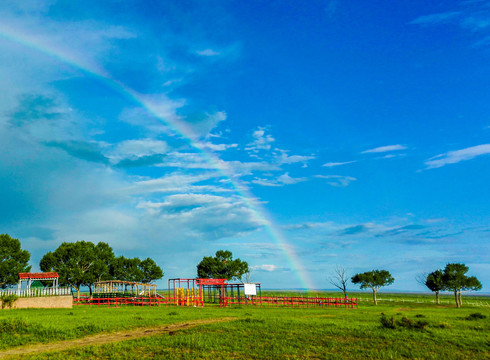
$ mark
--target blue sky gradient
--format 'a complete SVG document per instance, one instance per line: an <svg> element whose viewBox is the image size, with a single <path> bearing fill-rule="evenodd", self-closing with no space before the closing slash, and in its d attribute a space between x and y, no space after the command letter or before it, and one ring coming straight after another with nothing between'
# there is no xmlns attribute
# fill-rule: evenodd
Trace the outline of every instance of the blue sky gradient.
<svg viewBox="0 0 490 360"><path fill-rule="evenodd" d="M98 1L3 1L0 5L0 198L0 232L18 238L32 254L32 268L37 269L40 258L64 241L107 241L119 255L155 258L165 271L164 285L169 277L195 277L197 262L223 248L251 264L253 280L268 288L330 288L327 278L338 264L347 268L350 275L374 269L388 269L396 279L391 289L424 290L415 277L454 262L466 263L483 284L483 291L489 292L490 178L490 1L414 1L409 3L345 1Z"/></svg>

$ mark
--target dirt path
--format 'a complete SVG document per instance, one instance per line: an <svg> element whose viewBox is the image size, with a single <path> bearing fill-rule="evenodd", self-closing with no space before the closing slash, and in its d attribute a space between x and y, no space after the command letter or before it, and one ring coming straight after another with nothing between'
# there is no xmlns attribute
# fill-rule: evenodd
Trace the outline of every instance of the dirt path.
<svg viewBox="0 0 490 360"><path fill-rule="evenodd" d="M143 328L93 335L77 339L41 344L29 345L0 351L0 358L21 355L29 355L52 351L58 351L92 345L98 345L116 342L131 340L144 337L166 334L173 334L174 332L207 324L231 321L238 319L234 317L225 317L223 318L195 320L182 323L167 325L162 325L157 327Z"/></svg>

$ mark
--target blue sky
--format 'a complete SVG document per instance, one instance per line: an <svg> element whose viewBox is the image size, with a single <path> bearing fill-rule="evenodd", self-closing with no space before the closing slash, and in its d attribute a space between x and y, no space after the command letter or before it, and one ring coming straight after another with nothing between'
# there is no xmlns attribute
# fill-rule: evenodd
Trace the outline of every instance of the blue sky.
<svg viewBox="0 0 490 360"><path fill-rule="evenodd" d="M119 255L155 258L165 271L162 288L169 277L194 277L196 263L220 249L228 249L252 266L252 279L267 288L331 287L327 279L337 264L345 266L351 275L373 269L389 269L396 281L389 289L424 290L415 280L417 275L444 267L447 262L465 262L489 292L490 140L490 1L409 2L315 1L104 1L4 1L0 5L0 199L0 231L20 239L23 247L31 251L34 270L43 254L65 241L107 241Z"/></svg>

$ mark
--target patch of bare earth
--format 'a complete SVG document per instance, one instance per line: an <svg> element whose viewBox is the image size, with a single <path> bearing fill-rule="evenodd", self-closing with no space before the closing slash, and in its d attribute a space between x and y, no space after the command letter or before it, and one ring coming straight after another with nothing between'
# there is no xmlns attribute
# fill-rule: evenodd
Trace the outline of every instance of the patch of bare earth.
<svg viewBox="0 0 490 360"><path fill-rule="evenodd" d="M182 323L167 325L162 325L157 327L143 328L107 333L93 335L77 339L55 342L44 344L38 344L19 347L6 350L0 352L0 358L4 358L12 356L25 355L29 355L53 351L59 351L93 345L99 345L136 339L144 337L167 334L173 335L178 331L187 329L207 324L232 321L237 319L233 317L223 317L225 318L195 320Z"/></svg>

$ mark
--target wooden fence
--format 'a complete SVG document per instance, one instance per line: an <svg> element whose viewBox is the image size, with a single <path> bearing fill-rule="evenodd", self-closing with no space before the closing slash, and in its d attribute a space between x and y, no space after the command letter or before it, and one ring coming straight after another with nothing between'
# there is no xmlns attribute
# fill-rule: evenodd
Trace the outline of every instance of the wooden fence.
<svg viewBox="0 0 490 360"><path fill-rule="evenodd" d="M429 303L435 304L437 300L433 299L415 299L393 298L377 298L377 302L386 302L409 303L414 303L418 304ZM475 301L470 299L472 298L468 297L463 299L463 305L477 306L484 307L490 307L489 301ZM447 305L455 304L455 299L440 299L440 304L449 304ZM358 298L359 302L373 302L372 297L368 298L363 298Z"/></svg>

